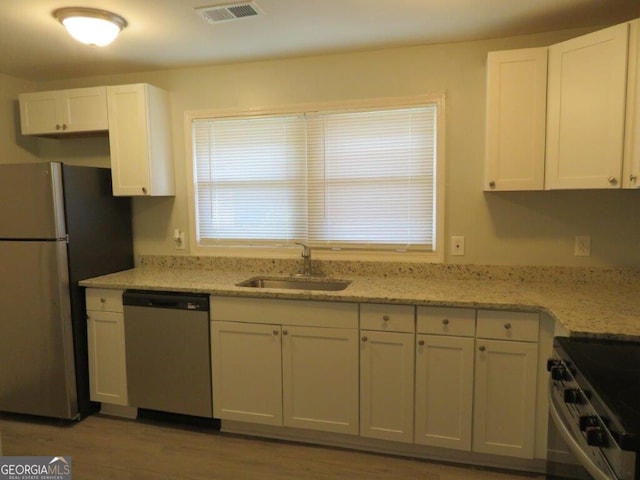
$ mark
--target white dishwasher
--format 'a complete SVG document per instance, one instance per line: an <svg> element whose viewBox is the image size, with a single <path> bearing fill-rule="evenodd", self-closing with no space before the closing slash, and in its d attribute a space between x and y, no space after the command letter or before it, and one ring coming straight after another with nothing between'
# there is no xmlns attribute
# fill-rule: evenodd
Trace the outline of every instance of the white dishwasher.
<svg viewBox="0 0 640 480"><path fill-rule="evenodd" d="M193 416L213 418L209 323L209 296L205 294L128 290L123 293L127 382L129 403L133 407Z"/></svg>

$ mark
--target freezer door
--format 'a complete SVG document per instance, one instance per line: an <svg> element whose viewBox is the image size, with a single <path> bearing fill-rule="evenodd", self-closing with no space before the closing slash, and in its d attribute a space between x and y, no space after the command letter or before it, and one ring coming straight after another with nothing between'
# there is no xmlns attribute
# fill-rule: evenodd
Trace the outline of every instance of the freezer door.
<svg viewBox="0 0 640 480"><path fill-rule="evenodd" d="M60 163L32 163L28 164L0 164L0 239L40 239L63 238L66 234L65 227L61 167Z"/></svg>
<svg viewBox="0 0 640 480"><path fill-rule="evenodd" d="M23 242L3 240L0 244L0 342L0 411L20 413L70 419L77 416L77 402L67 267L66 243L62 241Z"/></svg>

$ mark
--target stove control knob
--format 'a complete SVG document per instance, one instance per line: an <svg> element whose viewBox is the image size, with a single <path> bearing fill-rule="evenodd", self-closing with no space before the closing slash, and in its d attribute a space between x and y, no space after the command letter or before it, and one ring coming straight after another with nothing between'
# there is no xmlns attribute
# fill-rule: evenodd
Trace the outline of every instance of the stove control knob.
<svg viewBox="0 0 640 480"><path fill-rule="evenodd" d="M588 427L585 432L586 434L587 444L591 446L598 447L607 447L607 441L605 433L603 429L599 427Z"/></svg>
<svg viewBox="0 0 640 480"><path fill-rule="evenodd" d="M598 427L599 423L598 417L594 415L581 415L579 418L579 427L581 431L586 432L589 428Z"/></svg>
<svg viewBox="0 0 640 480"><path fill-rule="evenodd" d="M547 361L547 371L551 372L552 368L556 366L561 365L561 360L554 358L548 358Z"/></svg>
<svg viewBox="0 0 640 480"><path fill-rule="evenodd" d="M568 370L562 365L558 365L551 367L551 378L554 380L562 381L566 381L570 380L570 376Z"/></svg>
<svg viewBox="0 0 640 480"><path fill-rule="evenodd" d="M563 398L565 403L574 404L578 404L582 403L582 394L580 390L581 389L569 388L564 390Z"/></svg>

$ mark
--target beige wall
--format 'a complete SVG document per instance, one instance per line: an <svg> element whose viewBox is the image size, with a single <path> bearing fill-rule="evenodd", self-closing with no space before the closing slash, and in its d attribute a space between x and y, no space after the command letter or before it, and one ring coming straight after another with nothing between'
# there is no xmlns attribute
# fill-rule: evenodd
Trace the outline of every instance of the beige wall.
<svg viewBox="0 0 640 480"><path fill-rule="evenodd" d="M0 75L0 163L14 163L38 161L39 149L39 142L34 138L30 138L20 135L18 94L28 89L36 89L36 84L28 81L1 74Z"/></svg>
<svg viewBox="0 0 640 480"><path fill-rule="evenodd" d="M487 51L552 44L583 32L566 32L435 46L421 46L354 53L182 69L41 83L37 87L41 90L105 84L147 82L169 90L172 102L174 147L177 179L176 198L136 198L134 223L136 254L177 254L170 237L174 227L187 231L184 119L185 111L235 107L265 107L271 105L438 93L446 93L446 210L445 236L464 235L466 239L466 255L462 257L445 256L448 263L536 265L640 266L640 191L592 191L483 193L485 63ZM103 138L73 141L39 140L40 158L108 165L108 142ZM573 256L574 235L592 235L592 256L587 258Z"/></svg>

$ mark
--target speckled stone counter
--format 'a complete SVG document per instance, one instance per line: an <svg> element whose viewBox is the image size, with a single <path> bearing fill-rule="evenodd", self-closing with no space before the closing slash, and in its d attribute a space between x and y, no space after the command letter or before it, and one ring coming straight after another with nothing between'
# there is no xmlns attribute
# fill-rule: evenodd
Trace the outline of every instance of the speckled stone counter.
<svg viewBox="0 0 640 480"><path fill-rule="evenodd" d="M355 262L314 262L315 269L328 277L352 280L351 284L343 291L302 291L240 287L235 285L256 275L280 276L295 273L300 263L292 260L212 259L197 257L143 257L137 260L138 268L81 281L84 287L201 292L224 295L295 299L304 299L467 307L547 312L573 335L609 338L640 342L640 312L638 305L640 294L640 272L636 270L554 267L516 267L425 264L382 264Z"/></svg>

